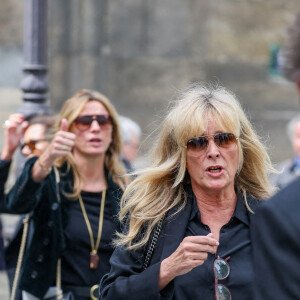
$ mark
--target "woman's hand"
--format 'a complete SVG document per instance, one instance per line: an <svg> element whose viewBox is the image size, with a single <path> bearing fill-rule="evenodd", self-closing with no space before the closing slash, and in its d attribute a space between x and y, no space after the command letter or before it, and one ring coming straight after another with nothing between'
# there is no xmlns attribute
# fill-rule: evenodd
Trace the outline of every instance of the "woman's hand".
<svg viewBox="0 0 300 300"><path fill-rule="evenodd" d="M34 181L39 182L43 180L48 174L52 167L55 160L62 157L66 156L70 152L71 152L73 147L75 143L75 139L76 137L74 133L68 131L68 122L66 119L62 119L61 125L61 129L55 135L49 146L47 148L43 153L35 164L32 170L32 177Z"/></svg>
<svg viewBox="0 0 300 300"><path fill-rule="evenodd" d="M25 116L19 113L15 113L10 115L8 120L5 121L5 127L4 138L5 136L4 142L4 146L1 155L1 159L9 161L11 160L16 149L19 145L22 138L26 129L28 126L28 122L23 120L25 120Z"/></svg>
<svg viewBox="0 0 300 300"><path fill-rule="evenodd" d="M68 132L68 122L66 119L62 119L61 124L61 129L55 135L49 146L41 157L42 158L44 163L46 164L47 162L47 167L52 166L52 165L56 159L66 156L72 149L74 145L75 141L75 134L71 132Z"/></svg>
<svg viewBox="0 0 300 300"><path fill-rule="evenodd" d="M217 250L219 243L214 237L212 233L211 233L206 236L191 236L185 237L179 246L174 253L167 258L162 261L160 269L159 278L159 290L161 290L171 281L177 276L185 274L189 272L194 268L198 266L203 264L207 258L209 253L215 254Z"/></svg>

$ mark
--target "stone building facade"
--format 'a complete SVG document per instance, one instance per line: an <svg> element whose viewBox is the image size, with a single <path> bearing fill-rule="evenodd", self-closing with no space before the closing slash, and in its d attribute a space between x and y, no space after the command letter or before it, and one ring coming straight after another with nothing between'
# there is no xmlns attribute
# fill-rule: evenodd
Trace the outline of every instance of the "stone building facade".
<svg viewBox="0 0 300 300"><path fill-rule="evenodd" d="M122 1L117 0L50 0L48 4L48 25L49 72L50 86L49 97L50 105L58 112L64 100L81 88L90 88L100 90L112 100L119 112L132 118L141 124L145 136L157 125L168 102L179 90L196 81L217 82L224 85L237 94L260 134L267 139L273 159L278 161L291 155L291 149L282 149L282 143L289 145L285 132L285 122L298 111L297 95L292 84L282 81L271 81L268 75L269 51L271 44L283 45L285 41L286 28L292 21L294 13L298 10L300 0L131 0ZM22 36L23 2L18 0L1 1L0 23L0 66L0 93L2 88L11 87L18 89L22 73ZM282 135L282 139L274 139L278 134ZM143 143L143 151L147 149L147 144Z"/></svg>

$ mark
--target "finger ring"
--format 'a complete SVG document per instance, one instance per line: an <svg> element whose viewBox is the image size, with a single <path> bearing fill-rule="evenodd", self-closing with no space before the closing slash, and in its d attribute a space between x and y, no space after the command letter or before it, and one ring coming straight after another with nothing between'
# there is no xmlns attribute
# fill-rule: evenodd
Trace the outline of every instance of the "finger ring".
<svg viewBox="0 0 300 300"><path fill-rule="evenodd" d="M10 125L10 121L8 120L4 120L6 121L2 124L2 128L6 128Z"/></svg>
<svg viewBox="0 0 300 300"><path fill-rule="evenodd" d="M68 149L69 148L65 145L63 145L62 148L62 150L67 151Z"/></svg>

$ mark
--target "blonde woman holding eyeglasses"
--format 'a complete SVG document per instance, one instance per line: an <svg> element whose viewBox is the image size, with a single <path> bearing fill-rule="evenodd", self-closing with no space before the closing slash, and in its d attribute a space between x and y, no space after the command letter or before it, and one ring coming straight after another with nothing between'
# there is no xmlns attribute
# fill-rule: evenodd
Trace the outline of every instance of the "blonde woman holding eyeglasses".
<svg viewBox="0 0 300 300"><path fill-rule="evenodd" d="M33 209L33 216L35 231L28 249L25 254L19 288L23 290L23 299L45 299L56 296L59 291L56 281L58 277L64 293L71 292L75 300L96 299L98 279L110 270L109 259L113 250L111 243L114 232L120 229L116 216L118 212L119 202L127 181L123 164L120 157L121 151L121 139L117 113L111 102L99 92L90 90L80 90L65 103L60 113L56 127L54 137L50 144L38 159L36 157L29 160L8 197L8 204L11 209L19 213L25 213Z"/></svg>
<svg viewBox="0 0 300 300"><path fill-rule="evenodd" d="M182 94L170 109L159 129L158 136L152 150L153 159L150 167L138 173L138 177L127 188L123 196L120 215L121 221L127 221L125 230L115 241L117 247L111 258L111 271L102 279L100 300L146 299L174 299L178 300L197 299L216 299L221 300L240 299L251 299L251 290L253 279L251 256L252 246L250 232L253 213L261 200L267 198L273 190L267 179L268 173L274 171L268 155L234 95L222 87L210 88L200 85L194 85Z"/></svg>

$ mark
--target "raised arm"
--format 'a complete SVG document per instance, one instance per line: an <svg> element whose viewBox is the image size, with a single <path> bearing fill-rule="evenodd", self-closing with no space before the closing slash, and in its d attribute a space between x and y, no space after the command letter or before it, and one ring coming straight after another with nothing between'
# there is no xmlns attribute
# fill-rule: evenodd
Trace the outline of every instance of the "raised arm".
<svg viewBox="0 0 300 300"><path fill-rule="evenodd" d="M25 131L28 125L28 121L24 121L26 117L21 114L17 113L9 116L9 119L5 121L4 125L4 144L3 148L1 152L0 167L0 213L8 213L12 212L8 209L5 199L5 186L8 178L11 162L13 156L15 151L19 145Z"/></svg>
<svg viewBox="0 0 300 300"><path fill-rule="evenodd" d="M19 145L21 140L28 125L28 122L23 120L25 120L25 116L21 114L17 113L9 116L9 119L5 121L4 126L5 129L4 134L4 146L1 153L1 160L10 161L11 161L12 158L15 151Z"/></svg>
<svg viewBox="0 0 300 300"><path fill-rule="evenodd" d="M31 173L31 169L33 165L36 161L38 157L33 157L27 161L20 175L17 179L15 183L9 192L5 197L5 202L7 207L11 213L20 214L29 212L34 209L37 203L37 198L36 196L42 188L42 183L37 183L32 180Z"/></svg>
<svg viewBox="0 0 300 300"><path fill-rule="evenodd" d="M41 155L38 159L33 166L32 171L32 179L36 182L40 182L44 180L48 175L51 171L53 165L56 159L67 155L72 149L74 145L75 139L75 134L68 132L68 123L66 119L63 119L61 125L61 130L57 132L55 136L48 147Z"/></svg>

